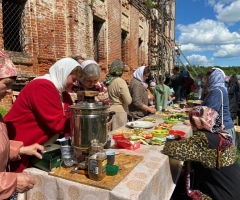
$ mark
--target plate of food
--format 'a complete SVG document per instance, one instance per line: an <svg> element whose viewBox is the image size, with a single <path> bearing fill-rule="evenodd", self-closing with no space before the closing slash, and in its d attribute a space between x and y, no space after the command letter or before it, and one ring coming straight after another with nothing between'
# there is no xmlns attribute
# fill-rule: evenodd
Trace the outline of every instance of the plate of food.
<svg viewBox="0 0 240 200"><path fill-rule="evenodd" d="M147 118L149 117L145 118L144 117L143 121L146 121L154 123L156 122L156 119L154 118Z"/></svg>
<svg viewBox="0 0 240 200"><path fill-rule="evenodd" d="M152 128L155 124L151 122L147 121L134 121L132 122L127 122L127 124L126 125L132 128Z"/></svg>

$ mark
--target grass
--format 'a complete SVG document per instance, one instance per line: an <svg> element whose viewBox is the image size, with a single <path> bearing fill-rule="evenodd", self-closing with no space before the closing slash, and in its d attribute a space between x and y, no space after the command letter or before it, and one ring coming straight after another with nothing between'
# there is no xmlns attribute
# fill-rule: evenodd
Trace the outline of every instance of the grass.
<svg viewBox="0 0 240 200"><path fill-rule="evenodd" d="M3 118L7 113L9 110L4 108L0 106L0 116L1 114Z"/></svg>

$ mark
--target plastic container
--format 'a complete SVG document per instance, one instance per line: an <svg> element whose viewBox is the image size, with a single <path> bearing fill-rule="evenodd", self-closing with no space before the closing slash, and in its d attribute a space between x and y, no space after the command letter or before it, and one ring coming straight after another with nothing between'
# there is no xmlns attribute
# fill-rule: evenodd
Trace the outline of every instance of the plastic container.
<svg viewBox="0 0 240 200"><path fill-rule="evenodd" d="M177 134L178 135L182 137L180 138L184 138L186 133L182 131L178 130L169 130L169 135L173 135Z"/></svg>
<svg viewBox="0 0 240 200"><path fill-rule="evenodd" d="M164 122L168 124L172 124L175 125L180 121L178 120L165 120Z"/></svg>
<svg viewBox="0 0 240 200"><path fill-rule="evenodd" d="M140 148L140 142L134 141L130 141L130 139L125 137L123 134L115 134L114 136L113 134L113 138L115 141L115 146L118 148L122 148L130 150L135 150L139 148Z"/></svg>
<svg viewBox="0 0 240 200"><path fill-rule="evenodd" d="M180 107L182 110L185 106L185 104L184 103L180 103Z"/></svg>
<svg viewBox="0 0 240 200"><path fill-rule="evenodd" d="M113 165L115 161L115 152L111 151L107 151L106 153L107 157L107 165Z"/></svg>
<svg viewBox="0 0 240 200"><path fill-rule="evenodd" d="M119 167L116 165L108 165L106 166L107 176L113 176L117 175L118 171L119 171Z"/></svg>
<svg viewBox="0 0 240 200"><path fill-rule="evenodd" d="M167 136L169 132L168 130L152 130L151 133L153 136L153 137L162 138Z"/></svg>
<svg viewBox="0 0 240 200"><path fill-rule="evenodd" d="M167 142L171 142L175 140L175 139L174 135L168 135L167 137L166 135L166 140Z"/></svg>

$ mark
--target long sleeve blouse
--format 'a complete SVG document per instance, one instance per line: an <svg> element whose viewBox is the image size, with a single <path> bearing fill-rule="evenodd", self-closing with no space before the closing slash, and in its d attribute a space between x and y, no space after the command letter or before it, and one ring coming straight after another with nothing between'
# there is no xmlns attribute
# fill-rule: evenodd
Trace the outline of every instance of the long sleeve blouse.
<svg viewBox="0 0 240 200"><path fill-rule="evenodd" d="M148 105L148 94L147 89L140 81L135 78L133 78L130 84L129 88L132 99L132 101L130 105L129 106L129 115L134 118L137 119L141 118L147 115L148 113L141 107L144 105Z"/></svg>
<svg viewBox="0 0 240 200"><path fill-rule="evenodd" d="M10 110L4 118L4 120L7 126L9 137L10 139L23 142L25 146L27 146L36 143L43 144L51 138L56 134L65 134L70 133L70 120L68 115L65 111L69 104L65 101L64 96L61 96L56 88L53 83L48 80L44 79L36 79L27 84L20 93ZM14 162L14 165L11 165L11 170L15 171L20 172L25 169L28 165L28 156L22 156L22 160L18 162ZM63 97L63 103L61 100Z"/></svg>
<svg viewBox="0 0 240 200"><path fill-rule="evenodd" d="M223 94L223 100L222 100L221 93L218 89L215 89L211 91L206 95L202 104L203 106L207 106L217 111L220 116L221 118L222 116L222 101L223 101L223 122L226 129L230 129L234 127L233 120L232 122L231 116L229 110L229 101L227 92L224 88L220 87L219 88Z"/></svg>
<svg viewBox="0 0 240 200"><path fill-rule="evenodd" d="M128 106L131 102L132 100L128 87L126 83L122 78L118 77L119 78L114 79L107 89L108 89L110 103L111 107L109 108L113 111L118 112L127 112L128 110Z"/></svg>
<svg viewBox="0 0 240 200"><path fill-rule="evenodd" d="M8 167L8 162L20 159L19 151L23 144L22 142L16 141L12 141L8 139L7 131L6 126L3 122L2 117L0 120L0 147L0 156L1 160L0 165L0 199L6 199L11 196L11 194L15 191L17 183L17 175L16 173L6 172Z"/></svg>

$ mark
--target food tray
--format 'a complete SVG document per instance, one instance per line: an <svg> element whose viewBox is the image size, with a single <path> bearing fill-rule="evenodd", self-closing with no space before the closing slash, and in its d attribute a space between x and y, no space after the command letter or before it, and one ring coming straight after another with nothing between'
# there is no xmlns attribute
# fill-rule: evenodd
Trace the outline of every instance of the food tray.
<svg viewBox="0 0 240 200"><path fill-rule="evenodd" d="M130 139L129 138L125 138L123 134L117 134L113 135L113 137L114 141L115 139L115 144L117 148L122 148L130 150L135 150L139 148L140 148L140 142L136 141L130 141Z"/></svg>

